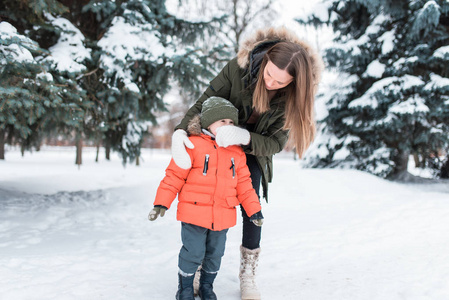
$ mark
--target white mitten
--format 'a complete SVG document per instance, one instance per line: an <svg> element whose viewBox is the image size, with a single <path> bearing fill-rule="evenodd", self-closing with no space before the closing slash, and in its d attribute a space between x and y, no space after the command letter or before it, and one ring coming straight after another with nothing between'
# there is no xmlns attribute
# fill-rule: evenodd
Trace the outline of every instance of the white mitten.
<svg viewBox="0 0 449 300"><path fill-rule="evenodd" d="M178 129L173 133L172 138L172 148L171 146L172 156L174 161L179 167L183 169L187 169L191 168L191 160L189 155L186 150L186 147L193 149L194 147L193 143L188 139L187 132L181 129Z"/></svg>
<svg viewBox="0 0 449 300"><path fill-rule="evenodd" d="M217 128L216 141L219 147L227 147L231 145L248 145L250 141L250 134L248 130L231 125L221 126L221 127Z"/></svg>

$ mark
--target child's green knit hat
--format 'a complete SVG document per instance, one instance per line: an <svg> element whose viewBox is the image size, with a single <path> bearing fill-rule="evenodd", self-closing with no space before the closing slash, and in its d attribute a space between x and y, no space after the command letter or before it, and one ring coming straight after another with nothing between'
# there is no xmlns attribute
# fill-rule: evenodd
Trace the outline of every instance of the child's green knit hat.
<svg viewBox="0 0 449 300"><path fill-rule="evenodd" d="M200 118L202 128L206 129L213 123L219 120L226 119L231 119L234 123L234 125L238 125L238 109L234 107L232 103L227 100L223 98L214 96L215 97L211 97L203 102L202 107Z"/></svg>

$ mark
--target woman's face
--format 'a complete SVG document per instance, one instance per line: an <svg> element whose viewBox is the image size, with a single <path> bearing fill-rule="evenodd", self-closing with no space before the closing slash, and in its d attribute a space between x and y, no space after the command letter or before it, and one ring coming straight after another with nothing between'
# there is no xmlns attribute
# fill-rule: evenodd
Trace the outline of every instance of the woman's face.
<svg viewBox="0 0 449 300"><path fill-rule="evenodd" d="M293 81L293 77L285 70L283 70L279 69L276 65L269 60L268 61L264 69L263 77L265 84L266 89L269 90L277 90L286 87L289 83Z"/></svg>

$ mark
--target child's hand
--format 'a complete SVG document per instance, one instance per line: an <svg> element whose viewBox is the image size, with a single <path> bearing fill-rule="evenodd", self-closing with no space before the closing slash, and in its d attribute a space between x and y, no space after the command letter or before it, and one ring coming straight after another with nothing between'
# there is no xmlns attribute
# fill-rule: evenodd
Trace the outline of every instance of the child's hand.
<svg viewBox="0 0 449 300"><path fill-rule="evenodd" d="M165 215L165 210L166 212L167 208L161 205L156 205L150 212L148 217L150 221L152 221L156 220L159 215L162 217Z"/></svg>
<svg viewBox="0 0 449 300"><path fill-rule="evenodd" d="M261 211L258 212L254 214L250 217L250 221L254 223L255 225L260 227L261 225L262 227L264 217L263 216Z"/></svg>

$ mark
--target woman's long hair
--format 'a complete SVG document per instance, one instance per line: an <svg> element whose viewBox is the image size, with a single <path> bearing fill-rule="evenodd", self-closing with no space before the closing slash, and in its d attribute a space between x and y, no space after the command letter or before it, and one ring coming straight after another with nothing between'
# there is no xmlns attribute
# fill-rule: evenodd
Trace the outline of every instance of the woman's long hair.
<svg viewBox="0 0 449 300"><path fill-rule="evenodd" d="M295 147L300 159L314 139L316 130L314 106L314 101L321 70L319 64L322 63L319 57L310 53L303 47L295 43L287 42L279 42L268 50L263 59L260 68L257 81L253 95L253 107L257 112L262 113L268 111L270 107L270 101L267 90L264 83L263 75L266 64L270 61L280 69L285 70L294 78L292 82L284 88L287 96L285 111L285 121L283 129L289 131L289 144Z"/></svg>

